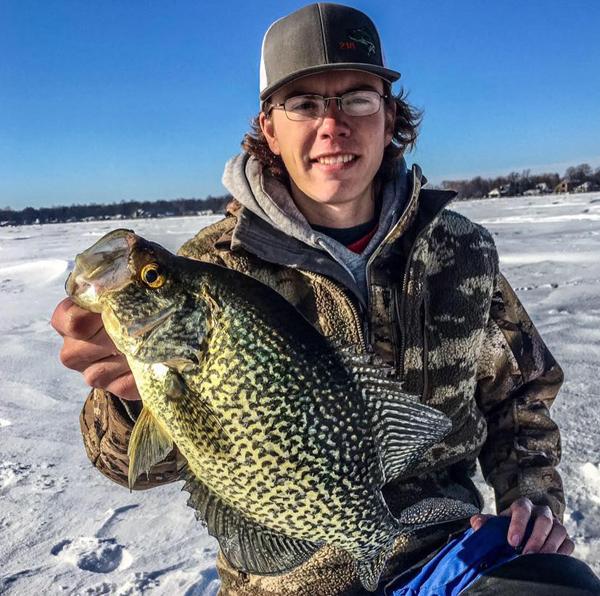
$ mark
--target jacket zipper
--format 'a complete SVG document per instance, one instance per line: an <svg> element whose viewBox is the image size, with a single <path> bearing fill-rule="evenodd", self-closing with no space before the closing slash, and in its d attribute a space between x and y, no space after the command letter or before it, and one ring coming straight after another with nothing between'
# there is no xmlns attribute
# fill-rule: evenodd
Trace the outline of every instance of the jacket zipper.
<svg viewBox="0 0 600 596"><path fill-rule="evenodd" d="M367 309L371 308L371 295L370 272L371 266L377 256L380 254L390 237L401 223L407 213L411 212L413 203L417 200L421 189L421 180L413 166L413 189L410 197L399 219L372 254L368 260L366 266L365 271L367 286ZM401 368L401 373L403 373L403 352L404 334L403 332L400 339L401 349L401 359L399 363ZM412 255L412 246L410 254ZM406 270L404 276L406 279Z"/></svg>
<svg viewBox="0 0 600 596"><path fill-rule="evenodd" d="M421 236L429 226L425 226L416 236L408 255L402 281L402 291L400 300L398 300L396 291L394 298L395 307L401 334L400 339L400 349L399 366L400 376L404 377L404 358L406 345L405 336L406 338L405 315L405 306L410 266L415 248Z"/></svg>
<svg viewBox="0 0 600 596"><path fill-rule="evenodd" d="M429 312L428 291L425 286L423 294L423 338L422 347L423 353L422 357L423 375L423 390L422 394L425 402L427 399L429 389L428 386L428 350L427 327L429 316Z"/></svg>
<svg viewBox="0 0 600 596"><path fill-rule="evenodd" d="M367 280L367 308L370 308L371 302L371 294L370 273L371 265L375 259L383 249L389 238L400 224L406 213L410 213L413 202L417 200L421 190L421 178L417 174L413 167L413 188L412 193L400 218L392 229L387 234L379 246L375 249L367 262L365 272ZM397 291L393 293L396 315L400 329L400 350L399 354L398 365L400 372L400 376L404 376L404 346L405 342L404 338L406 334L403 320L400 316L400 309L398 305ZM420 231L411 247L402 279L402 303L404 303L408 275L408 270L415 246L423 230ZM403 309L405 304L402 304Z"/></svg>

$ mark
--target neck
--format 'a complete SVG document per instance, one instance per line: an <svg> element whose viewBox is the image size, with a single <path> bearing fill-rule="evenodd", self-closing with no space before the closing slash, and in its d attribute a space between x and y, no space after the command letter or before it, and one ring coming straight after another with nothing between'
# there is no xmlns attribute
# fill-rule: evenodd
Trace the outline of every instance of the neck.
<svg viewBox="0 0 600 596"><path fill-rule="evenodd" d="M325 203L317 201L309 197L297 187L291 179L290 184L292 197L299 210L310 224L331 228L350 228L371 221L375 214L375 204L372 183L360 197L356 197L349 201L340 203Z"/></svg>

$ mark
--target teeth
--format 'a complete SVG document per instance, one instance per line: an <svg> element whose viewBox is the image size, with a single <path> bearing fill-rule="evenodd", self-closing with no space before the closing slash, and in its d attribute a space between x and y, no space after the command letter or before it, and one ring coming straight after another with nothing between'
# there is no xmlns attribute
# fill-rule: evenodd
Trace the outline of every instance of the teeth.
<svg viewBox="0 0 600 596"><path fill-rule="evenodd" d="M327 156L319 157L317 161L321 164L326 165L332 165L350 162L355 159L355 156L350 154L344 154L340 155L332 156Z"/></svg>

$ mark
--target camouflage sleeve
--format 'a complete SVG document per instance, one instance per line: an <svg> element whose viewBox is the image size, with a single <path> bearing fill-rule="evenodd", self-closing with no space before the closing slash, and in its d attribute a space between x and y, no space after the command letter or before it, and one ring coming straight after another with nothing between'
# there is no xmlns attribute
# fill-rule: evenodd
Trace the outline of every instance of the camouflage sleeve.
<svg viewBox="0 0 600 596"><path fill-rule="evenodd" d="M563 372L545 345L516 295L504 277L499 274L496 282L484 344L480 360L477 393L478 406L486 417L488 428L488 436L480 454L480 461L484 476L495 491L497 512L502 511L520 497L527 497L537 505L548 505L556 516L562 519L564 511L564 497L561 479L556 469L561 455L560 435L556 424L549 415L549 408L556 396L563 380Z"/></svg>
<svg viewBox="0 0 600 596"><path fill-rule="evenodd" d="M104 390L93 389L87 398L80 416L80 424L86 453L93 464L100 472L118 484L127 487L128 462L127 449L130 437L140 406L137 402L126 402ZM143 490L178 480L180 471L186 462L175 448L163 461L153 467L148 474L142 474L135 483L134 490Z"/></svg>

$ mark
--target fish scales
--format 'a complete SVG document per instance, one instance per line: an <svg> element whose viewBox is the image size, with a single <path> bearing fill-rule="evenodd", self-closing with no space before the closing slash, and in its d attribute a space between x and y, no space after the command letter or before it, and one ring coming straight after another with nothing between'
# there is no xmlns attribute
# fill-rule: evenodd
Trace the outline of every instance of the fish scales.
<svg viewBox="0 0 600 596"><path fill-rule="evenodd" d="M207 452L185 447L189 444L202 444L202 426L190 424L174 439L194 472L201 474L211 489L220 494L227 494L229 503L271 527L313 540L326 539L330 528L324 528L320 520L323 515L332 516L347 525L354 521L340 515L340 509L356 494L360 502L364 501L366 484L372 481L381 482L380 470L368 460L366 446L359 450L349 438L361 436L368 441L365 407L353 411L339 397L352 381L333 355L325 355L314 345L293 345L271 320L271 327L259 326L263 313L247 304L240 304L241 297L227 293L221 297L215 287L214 298L221 307L208 350L198 371L189 382L189 386L218 412L224 432L232 439L233 449L227 454L217 454L219 466L212 465ZM187 401L163 412L169 426L173 417L182 424L193 419L184 411L194 406ZM363 473L355 478L335 473L334 469L345 466L348 472L355 466ZM290 520L288 503L290 499L297 503L294 517ZM268 373L262 376L256 366L257 360ZM262 493L267 503L255 499L257 491ZM314 393L319 390L320 402L315 404ZM161 411L160 396L156 408ZM342 435L334 432L337 425ZM225 466L230 473L222 473Z"/></svg>
<svg viewBox="0 0 600 596"><path fill-rule="evenodd" d="M450 425L443 415L401 392L399 384L370 358L347 348L334 347L274 290L237 272L176 256L126 230L114 230L79 256L67 284L67 291L80 306L101 313L108 333L127 358L142 397L144 407L130 440L130 481L164 457L174 444L187 460L186 485L191 503L216 537L231 562L253 573L281 573L302 562L323 544L332 544L349 552L357 560L359 576L367 589L373 590L396 537L403 531L403 525L391 515L380 490L389 478L406 473L417 456L447 433Z"/></svg>

